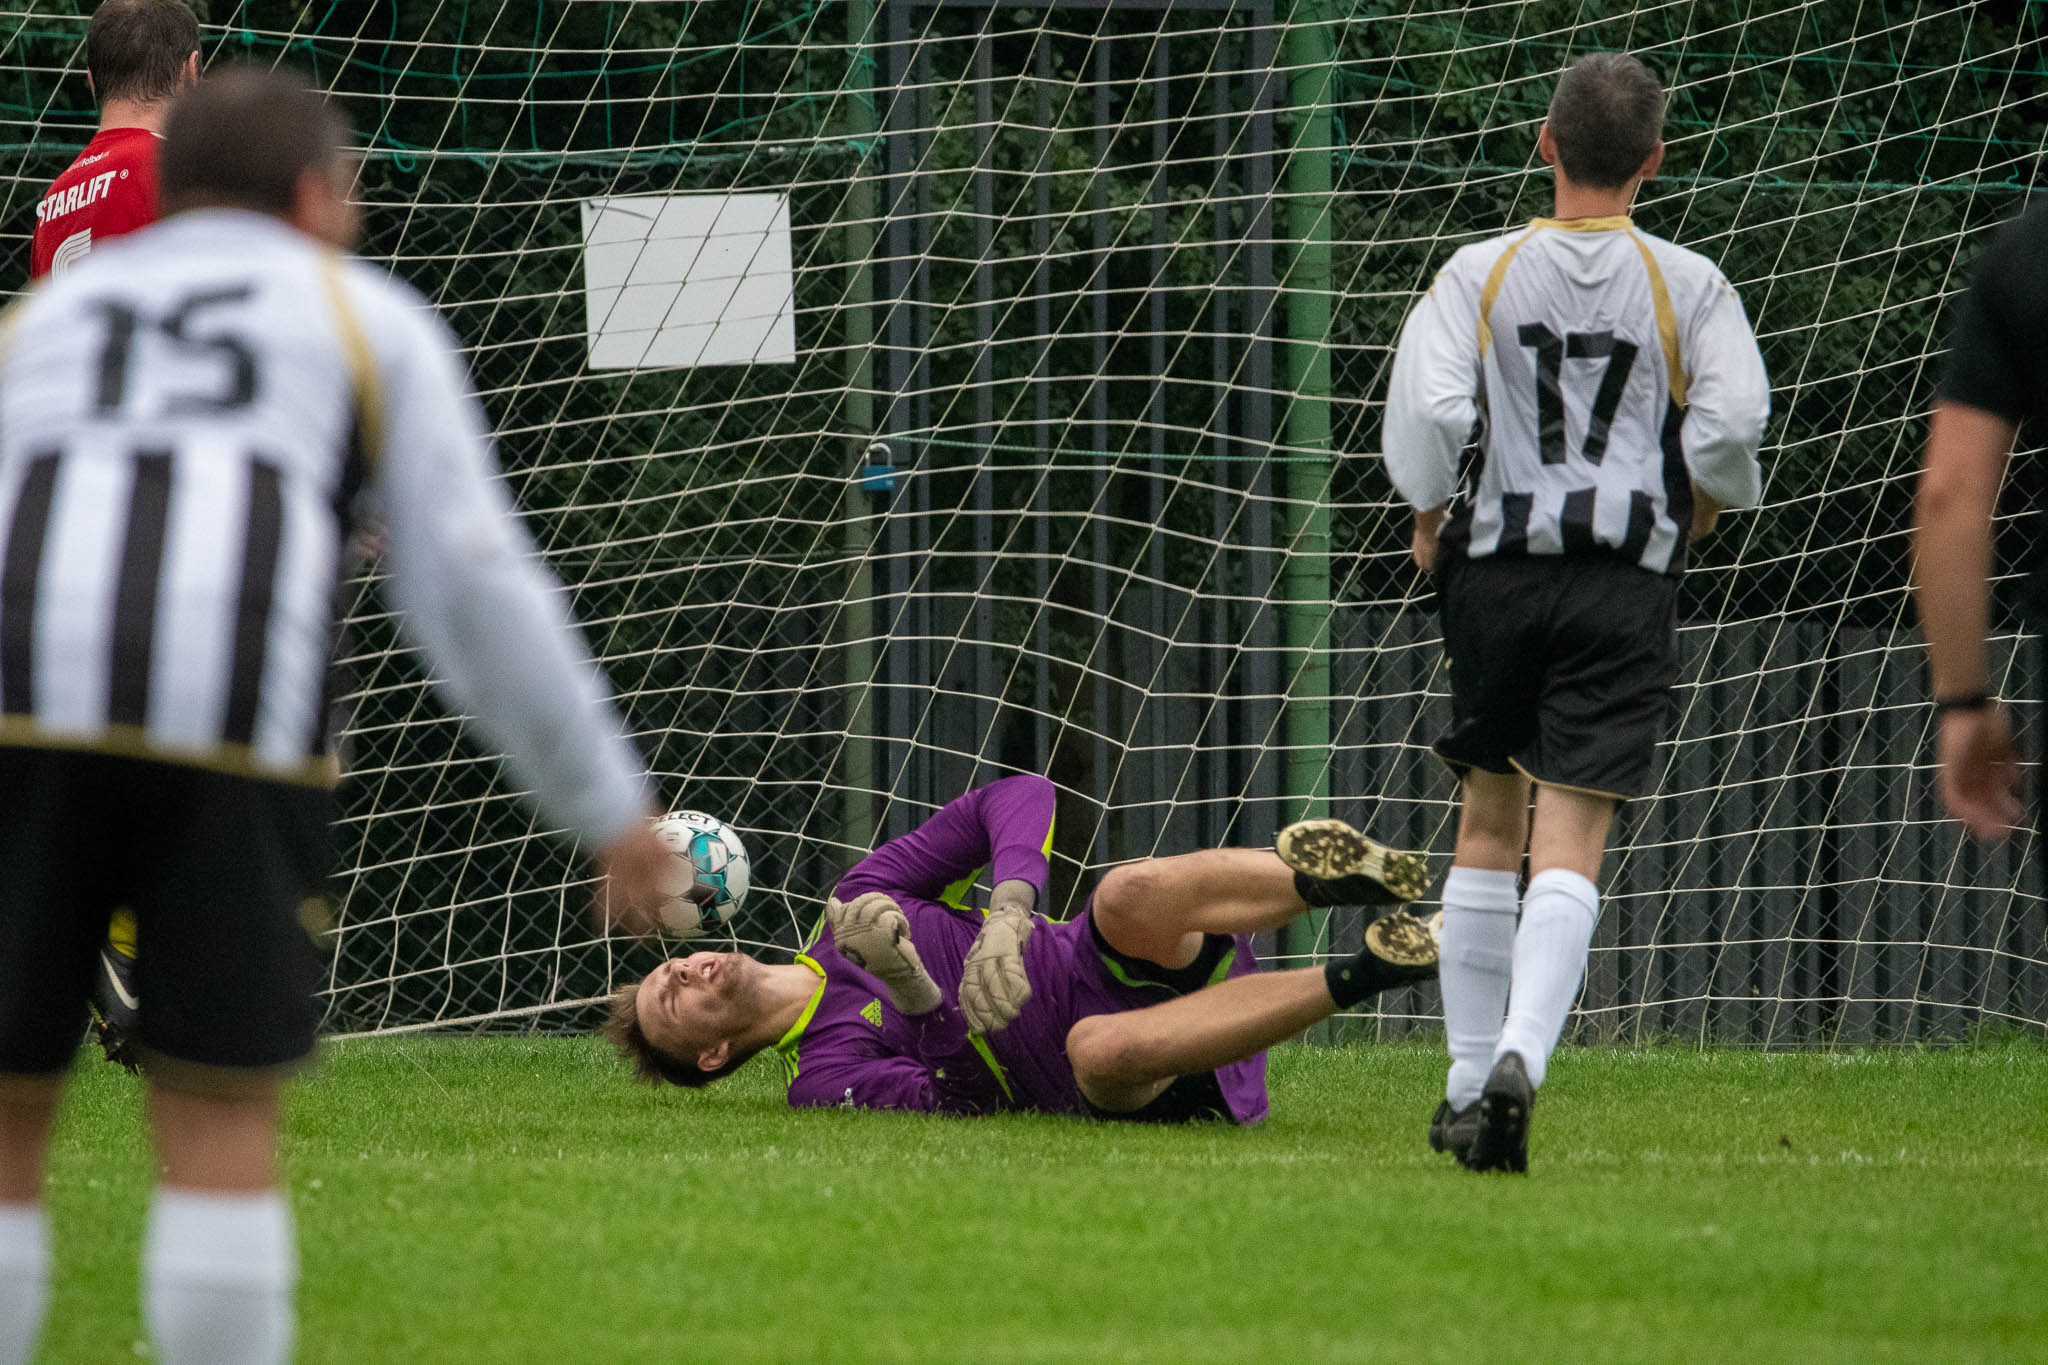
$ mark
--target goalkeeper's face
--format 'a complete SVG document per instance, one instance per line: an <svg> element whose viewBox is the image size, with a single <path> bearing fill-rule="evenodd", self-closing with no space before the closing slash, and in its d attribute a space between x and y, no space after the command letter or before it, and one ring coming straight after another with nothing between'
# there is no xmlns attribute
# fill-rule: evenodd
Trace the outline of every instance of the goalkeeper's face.
<svg viewBox="0 0 2048 1365"><path fill-rule="evenodd" d="M701 952L669 960L644 978L636 994L636 1010L641 1028L650 1043L661 1051L711 1071L721 1067L760 1015L760 963L737 952Z"/></svg>

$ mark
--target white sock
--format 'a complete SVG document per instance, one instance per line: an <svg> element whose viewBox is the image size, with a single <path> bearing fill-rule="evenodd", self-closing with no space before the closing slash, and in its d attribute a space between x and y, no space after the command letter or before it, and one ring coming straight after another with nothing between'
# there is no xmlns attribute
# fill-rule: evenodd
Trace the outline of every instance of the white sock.
<svg viewBox="0 0 2048 1365"><path fill-rule="evenodd" d="M1513 949L1513 980L1506 1023L1496 1049L1496 1059L1511 1051L1521 1055L1532 1084L1540 1086L1568 1013L1577 996L1599 910L1599 895L1593 883L1575 872L1553 867L1536 874L1529 884Z"/></svg>
<svg viewBox="0 0 2048 1365"><path fill-rule="evenodd" d="M292 1294L296 1279L295 1247L289 1211L281 1193L228 1194L159 1187L150 1212L144 1251L144 1313L162 1365L280 1365L290 1358L294 1333Z"/></svg>
<svg viewBox="0 0 2048 1365"><path fill-rule="evenodd" d="M1444 915L1439 947L1439 970L1450 1064L1445 1095L1454 1108L1462 1109L1479 1100L1501 1032L1508 996L1519 904L1515 873L1453 866L1446 879L1443 893Z"/></svg>
<svg viewBox="0 0 2048 1365"><path fill-rule="evenodd" d="M26 1365L34 1350L47 1303L50 1278L50 1260L47 1216L40 1203L0 1203L0 1365Z"/></svg>

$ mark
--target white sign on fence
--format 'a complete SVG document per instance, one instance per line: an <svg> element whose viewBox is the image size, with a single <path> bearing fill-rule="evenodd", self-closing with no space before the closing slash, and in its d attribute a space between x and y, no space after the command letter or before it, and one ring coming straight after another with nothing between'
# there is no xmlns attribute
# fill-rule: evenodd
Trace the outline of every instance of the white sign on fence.
<svg viewBox="0 0 2048 1365"><path fill-rule="evenodd" d="M794 362L795 356L793 260L787 196L773 193L599 197L581 203L589 367L600 370Z"/></svg>

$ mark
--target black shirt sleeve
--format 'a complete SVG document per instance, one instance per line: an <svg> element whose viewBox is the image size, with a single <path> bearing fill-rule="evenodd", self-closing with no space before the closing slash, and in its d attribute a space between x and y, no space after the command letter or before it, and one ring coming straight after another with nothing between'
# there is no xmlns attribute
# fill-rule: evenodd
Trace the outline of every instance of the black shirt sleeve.
<svg viewBox="0 0 2048 1365"><path fill-rule="evenodd" d="M2048 235L2048 213L2041 206L2000 228L1978 260L1958 308L1938 397L1991 412L2017 425L2048 406L2048 393L2041 392L2034 373L2035 350L2048 341L2048 277L2039 248ZM2037 338L2035 348L2026 346L2029 338Z"/></svg>

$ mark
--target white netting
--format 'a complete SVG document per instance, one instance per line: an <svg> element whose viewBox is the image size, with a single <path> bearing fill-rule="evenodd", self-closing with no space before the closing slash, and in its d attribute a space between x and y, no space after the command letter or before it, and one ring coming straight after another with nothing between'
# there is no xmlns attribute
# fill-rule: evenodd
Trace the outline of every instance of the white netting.
<svg viewBox="0 0 2048 1365"><path fill-rule="evenodd" d="M1634 50L1671 84L1670 156L1637 221L1720 261L1749 306L1775 382L1768 509L1731 520L1685 589L1687 679L1660 799L1625 817L1584 1005L1598 1036L1674 1033L1771 1044L1925 1037L1989 1020L2048 1022L2048 967L2028 841L1982 855L1937 820L1925 766L1929 719L1904 589L1905 524L1944 309L1987 227L2018 209L2045 150L2039 7L1947 4L1644 4L1605 18L1576 3L1282 5L556 4L396 0L367 23L345 6L214 5L209 56L286 61L345 91L367 144L368 253L434 296L468 344L514 490L605 661L669 798L719 813L750 837L759 884L742 937L789 945L857 852L978 780L1044 770L1063 788L1054 901L1071 906L1110 860L1270 837L1282 821L1323 804L1397 841L1448 849L1452 790L1421 748L1445 717L1435 624L1377 455L1383 381L1401 317L1450 251L1548 209L1533 134L1557 71L1578 51ZM354 1032L482 1020L560 1023L649 958L589 935L580 867L498 784L428 697L367 582L354 600L343 656L356 775L346 792L348 872L329 995L331 1027ZM609 374L586 365L582 202L597 196L784 193L793 230L794 362ZM0 11L13 82L0 97L18 150L5 201L19 259L37 195L90 132L74 5ZM2007 694L2038 696L2040 663L2006 626ZM1295 954L1356 936L1342 916L1284 943ZM1383 1030L1431 1011L1426 991L1389 999Z"/></svg>

